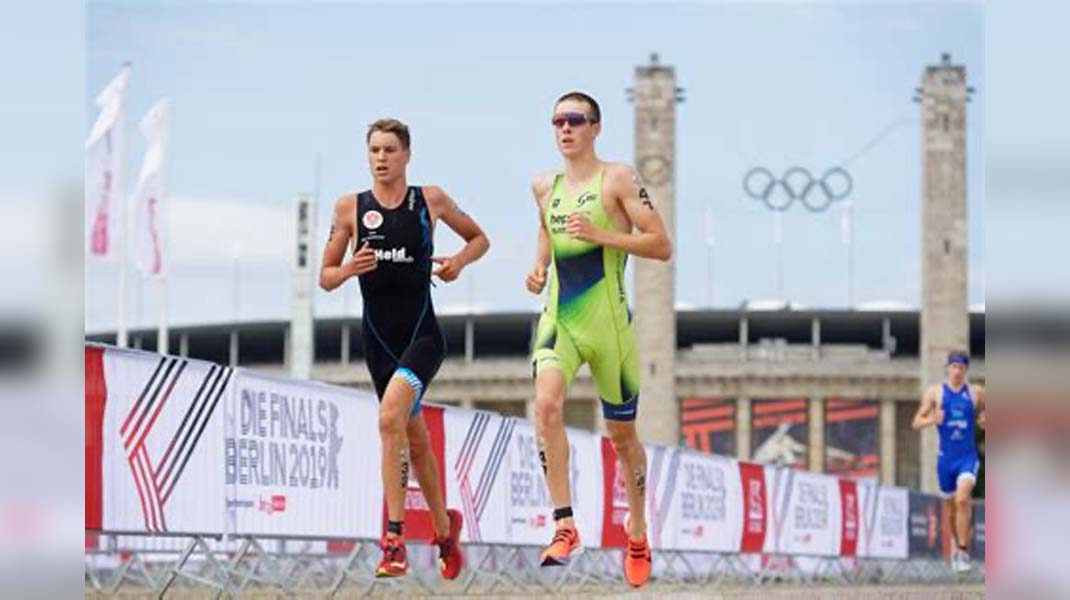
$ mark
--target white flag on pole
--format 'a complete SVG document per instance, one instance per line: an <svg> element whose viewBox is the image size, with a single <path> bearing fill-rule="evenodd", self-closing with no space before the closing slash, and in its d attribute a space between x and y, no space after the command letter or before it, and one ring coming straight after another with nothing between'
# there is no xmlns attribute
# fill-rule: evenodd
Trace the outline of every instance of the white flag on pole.
<svg viewBox="0 0 1070 600"><path fill-rule="evenodd" d="M147 277L160 277L165 274L166 258L165 232L167 223L166 216L167 191L166 186L166 159L169 140L172 111L170 99L163 98L151 107L140 122L140 130L146 141L147 147L135 190L134 203L137 212L138 250L138 263Z"/></svg>
<svg viewBox="0 0 1070 600"><path fill-rule="evenodd" d="M130 73L130 65L123 65L119 73L100 93L95 100L100 112L85 143L85 194L87 257L106 258L113 255L114 248L113 237L115 212L112 198L122 198L120 175L123 157L123 102Z"/></svg>

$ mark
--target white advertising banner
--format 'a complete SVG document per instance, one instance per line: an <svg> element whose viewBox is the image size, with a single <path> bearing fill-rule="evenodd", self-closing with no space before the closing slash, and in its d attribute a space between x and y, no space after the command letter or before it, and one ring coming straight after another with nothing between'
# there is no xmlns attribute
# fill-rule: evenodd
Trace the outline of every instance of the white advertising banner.
<svg viewBox="0 0 1070 600"><path fill-rule="evenodd" d="M514 423L512 438L506 457L509 494L504 498L508 503L508 542L518 544L548 545L553 535L553 503L550 497L541 465L535 432L531 423L525 420L511 419ZM570 450L569 479L574 518L583 545L597 547L601 535L602 507L600 437L585 431L567 429Z"/></svg>
<svg viewBox="0 0 1070 600"><path fill-rule="evenodd" d="M647 457L646 490L646 510L647 536L652 549L674 548L676 541L676 528L671 511L678 483L680 450L676 448L670 448L648 444L643 444Z"/></svg>
<svg viewBox="0 0 1070 600"><path fill-rule="evenodd" d="M127 532L224 533L223 506L223 406L233 387L233 370L206 362L110 348L103 353L103 369L106 392L102 437L102 484L103 508L102 530Z"/></svg>
<svg viewBox="0 0 1070 600"><path fill-rule="evenodd" d="M342 538L378 539L384 529L377 400L370 394L344 387L280 378L205 362L138 351L86 345L86 549L96 548L94 532L121 534L150 533L308 537L321 540L308 551L322 551ZM675 448L643 445L648 458L645 483L648 536L653 548L740 553L746 560L767 561L771 555L907 558L909 549L909 491L878 486L874 480L856 480L750 463ZM423 410L449 507L461 509L465 519L463 541L544 546L553 538L553 504L547 489L534 428L528 421L492 413L428 405ZM583 546L622 547L626 542L624 523L629 511L620 462L610 441L590 432L568 429L571 503ZM430 523L422 493L412 477L406 500L406 521L413 539L430 537ZM147 542L123 539L120 549L174 551L183 544L173 538ZM818 563L801 559L799 567Z"/></svg>
<svg viewBox="0 0 1070 600"><path fill-rule="evenodd" d="M725 552L735 552L739 550L742 522L742 493L738 463L732 459L686 451L679 451L675 489L669 520L675 529L675 547L682 550L699 550Z"/></svg>
<svg viewBox="0 0 1070 600"><path fill-rule="evenodd" d="M265 376L240 370L225 410L225 430L219 433L225 448L225 457L215 469L225 477L227 518L236 534L301 535L323 537L380 537L383 499L380 471L380 448L377 435L378 409L376 399L371 394L345 388Z"/></svg>
<svg viewBox="0 0 1070 600"><path fill-rule="evenodd" d="M909 539L908 525L909 509L909 494L906 488L892 488L859 483L859 494L862 498L861 504L863 509L860 540L862 544L861 556L877 558L906 558L908 553Z"/></svg>
<svg viewBox="0 0 1070 600"><path fill-rule="evenodd" d="M462 510L465 524L461 539L466 542L504 543L508 541L509 500L512 484L506 456L510 451L516 421L490 412L449 408L444 413L446 493L447 505Z"/></svg>
<svg viewBox="0 0 1070 600"><path fill-rule="evenodd" d="M773 551L781 553L822 556L836 555L839 551L841 530L840 517L840 495L838 481L835 477L783 468L776 470L772 490L772 520L775 543Z"/></svg>

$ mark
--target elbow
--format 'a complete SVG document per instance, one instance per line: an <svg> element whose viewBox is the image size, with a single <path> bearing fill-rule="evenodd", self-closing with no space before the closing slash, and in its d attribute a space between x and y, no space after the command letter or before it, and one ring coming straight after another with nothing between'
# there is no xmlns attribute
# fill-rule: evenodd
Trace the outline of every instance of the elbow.
<svg viewBox="0 0 1070 600"><path fill-rule="evenodd" d="M661 245L655 258L664 262L667 262L671 260L673 251L671 242L666 238Z"/></svg>
<svg viewBox="0 0 1070 600"><path fill-rule="evenodd" d="M329 292L333 290L335 286L331 285L331 283L321 272L318 282L319 287L323 290Z"/></svg>

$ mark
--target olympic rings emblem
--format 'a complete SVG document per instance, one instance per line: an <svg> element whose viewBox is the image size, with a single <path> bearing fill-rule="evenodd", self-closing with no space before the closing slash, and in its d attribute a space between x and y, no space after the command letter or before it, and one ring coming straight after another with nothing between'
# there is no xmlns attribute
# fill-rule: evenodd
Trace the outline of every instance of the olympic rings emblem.
<svg viewBox="0 0 1070 600"><path fill-rule="evenodd" d="M756 167L747 172L743 180L744 191L753 199L760 200L771 210L786 211L797 199L811 212L823 212L835 201L845 199L853 189L853 180L849 173L841 167L829 168L820 178L815 179L808 169L796 166L786 170L781 178L776 178L771 171L763 167ZM816 200L811 200L814 194L818 194Z"/></svg>

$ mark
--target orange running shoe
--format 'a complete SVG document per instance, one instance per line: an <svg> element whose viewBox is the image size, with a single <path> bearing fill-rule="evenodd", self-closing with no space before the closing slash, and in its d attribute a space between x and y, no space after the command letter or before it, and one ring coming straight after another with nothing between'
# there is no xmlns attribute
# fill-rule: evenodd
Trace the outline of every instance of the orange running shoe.
<svg viewBox="0 0 1070 600"><path fill-rule="evenodd" d="M381 547L383 551L383 556L376 570L376 577L381 578L402 576L406 574L408 567L407 556L407 552L404 541L398 537L386 536L381 542Z"/></svg>
<svg viewBox="0 0 1070 600"><path fill-rule="evenodd" d="M563 527L556 530L551 543L547 548L543 550L540 556L542 560L541 566L563 566L569 564L572 557L572 553L580 548L580 539L577 530L573 527Z"/></svg>
<svg viewBox="0 0 1070 600"><path fill-rule="evenodd" d="M640 540L636 541L629 539L624 555L624 571L627 582L633 587L637 588L642 586L648 581L651 571L652 555L646 535Z"/></svg>
<svg viewBox="0 0 1070 600"><path fill-rule="evenodd" d="M463 515L457 510L450 508L447 512L450 524L448 536L441 539L435 537L431 542L439 547L440 554L439 561L440 573L443 578L450 580L457 578L464 566L464 556L462 552L460 539L463 523Z"/></svg>

